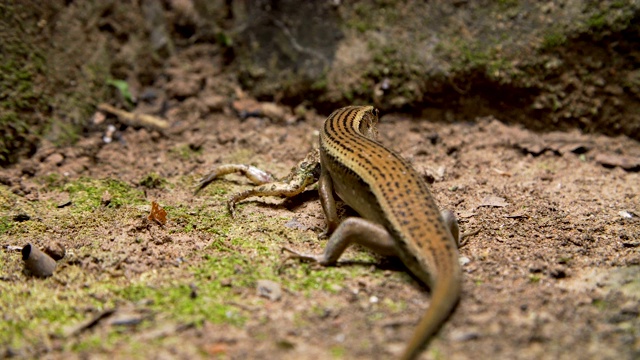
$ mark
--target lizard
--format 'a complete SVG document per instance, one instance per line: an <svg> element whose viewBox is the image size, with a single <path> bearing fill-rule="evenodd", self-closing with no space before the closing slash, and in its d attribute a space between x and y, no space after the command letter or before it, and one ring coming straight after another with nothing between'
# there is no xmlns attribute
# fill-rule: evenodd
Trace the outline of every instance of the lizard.
<svg viewBox="0 0 640 360"><path fill-rule="evenodd" d="M356 242L382 255L397 256L416 277L431 288L432 302L418 324L401 357L404 360L416 358L439 329L458 303L461 291L461 272L457 249L459 234L457 221L454 214L447 210L440 212L424 180L406 160L379 142L377 129L378 111L372 106L349 106L334 111L325 121L320 131L319 149L312 152L289 177L289 181L269 184L267 178L260 187L233 196L227 205L232 213L235 203L250 196L264 196L275 195L292 196L301 192L316 181L327 227L320 237L330 237L323 254L303 254L284 247L293 257L316 262L324 266L334 265L348 246ZM362 217L349 217L342 221L338 219L334 194ZM215 171L201 180L198 190L202 189L217 176ZM232 171L245 171L240 165L233 165ZM319 170L311 164L319 158L320 165Z"/></svg>

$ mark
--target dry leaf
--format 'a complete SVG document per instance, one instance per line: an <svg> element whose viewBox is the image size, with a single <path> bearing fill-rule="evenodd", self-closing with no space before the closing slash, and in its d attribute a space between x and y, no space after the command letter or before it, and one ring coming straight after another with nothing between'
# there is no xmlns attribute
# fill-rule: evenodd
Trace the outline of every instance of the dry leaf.
<svg viewBox="0 0 640 360"><path fill-rule="evenodd" d="M161 225L165 225L167 221L167 212L162 208L161 208L157 202L153 201L151 211L148 217L149 222L150 221L155 221Z"/></svg>
<svg viewBox="0 0 640 360"><path fill-rule="evenodd" d="M213 355L217 355L226 354L228 351L228 344L221 342L217 342L219 343L215 343L208 345L205 346L204 349L208 354Z"/></svg>
<svg viewBox="0 0 640 360"><path fill-rule="evenodd" d="M510 172L501 170L496 168L493 168L493 171L502 176L510 177L513 175Z"/></svg>

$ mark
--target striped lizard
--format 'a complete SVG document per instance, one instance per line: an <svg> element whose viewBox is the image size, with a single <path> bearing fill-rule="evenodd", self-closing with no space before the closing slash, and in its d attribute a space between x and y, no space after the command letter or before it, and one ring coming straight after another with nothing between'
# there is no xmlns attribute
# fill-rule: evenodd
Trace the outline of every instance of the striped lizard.
<svg viewBox="0 0 640 360"><path fill-rule="evenodd" d="M371 106L351 106L336 110L326 120L320 132L320 148L310 153L285 182L270 183L271 178L254 168L247 175L254 183L263 185L234 196L227 204L232 212L235 203L250 196L268 196L272 195L291 196L296 195L317 181L321 203L326 219L326 229L320 236L331 236L322 255L303 254L284 247L293 257L314 261L326 267L335 264L346 248L353 243L361 244L383 255L397 256L414 275L431 288L432 302L420 321L401 358L406 359L415 359L456 306L461 292L461 269L459 264L457 245L459 234L457 222L453 213L446 211L440 212L425 182L406 160L377 141L378 111ZM334 193L362 217L350 217L340 222L337 214ZM214 172L201 180L199 191L216 177L232 171L246 172L248 168L243 165L232 165L224 171ZM320 172L316 166L319 156Z"/></svg>

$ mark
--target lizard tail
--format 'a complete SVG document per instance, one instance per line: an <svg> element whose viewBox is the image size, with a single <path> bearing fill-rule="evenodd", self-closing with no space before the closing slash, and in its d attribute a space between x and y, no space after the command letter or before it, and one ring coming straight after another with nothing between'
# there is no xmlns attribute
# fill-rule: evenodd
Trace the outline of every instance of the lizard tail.
<svg viewBox="0 0 640 360"><path fill-rule="evenodd" d="M401 358L403 360L411 360L416 358L436 333L458 303L461 291L461 285L458 277L453 274L443 274L434 285L432 300L426 312L421 319ZM459 266L453 271L460 271Z"/></svg>

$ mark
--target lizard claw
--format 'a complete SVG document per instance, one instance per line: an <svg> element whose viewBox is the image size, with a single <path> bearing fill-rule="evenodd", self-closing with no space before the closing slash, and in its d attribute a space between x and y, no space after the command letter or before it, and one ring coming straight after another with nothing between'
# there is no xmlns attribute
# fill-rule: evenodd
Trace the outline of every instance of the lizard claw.
<svg viewBox="0 0 640 360"><path fill-rule="evenodd" d="M309 254L304 254L291 249L287 247L282 247L281 251L283 252L287 252L290 254L284 259L283 263L289 260L290 259L298 259L304 261L314 262L317 263L322 263L322 256L315 255Z"/></svg>
<svg viewBox="0 0 640 360"><path fill-rule="evenodd" d="M302 261L306 261L314 263L323 264L322 258L324 257L315 255L307 254L303 254L291 249L287 247L282 247L280 252L287 252L290 254L284 258L277 270L277 273L281 273L284 267L286 262L291 259L297 259Z"/></svg>
<svg viewBox="0 0 640 360"><path fill-rule="evenodd" d="M335 231L336 227L335 225L327 224L326 223L325 229L319 234L318 235L318 239L320 239L320 240L329 238L331 234Z"/></svg>
<svg viewBox="0 0 640 360"><path fill-rule="evenodd" d="M232 199L227 202L227 208L232 219L233 218L235 217L235 201L236 200Z"/></svg>
<svg viewBox="0 0 640 360"><path fill-rule="evenodd" d="M296 259L313 263L319 264L325 266L328 264L324 259L324 255L320 255L306 254L300 253L287 247L282 247L280 252L288 252L289 254L282 262L277 271L280 273L284 266L287 261L291 259Z"/></svg>

